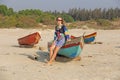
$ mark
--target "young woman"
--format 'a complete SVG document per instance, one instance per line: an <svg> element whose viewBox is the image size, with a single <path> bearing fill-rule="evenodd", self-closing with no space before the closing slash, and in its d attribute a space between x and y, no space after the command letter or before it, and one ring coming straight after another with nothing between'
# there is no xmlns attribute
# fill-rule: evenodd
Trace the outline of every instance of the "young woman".
<svg viewBox="0 0 120 80"><path fill-rule="evenodd" d="M55 28L54 40L50 48L50 52L49 57L50 58L48 62L48 63L50 66L55 59L57 54L60 49L65 43L68 39L69 40L68 30L67 29L63 22L63 19L61 17L57 17L56 22L57 20L57 26Z"/></svg>

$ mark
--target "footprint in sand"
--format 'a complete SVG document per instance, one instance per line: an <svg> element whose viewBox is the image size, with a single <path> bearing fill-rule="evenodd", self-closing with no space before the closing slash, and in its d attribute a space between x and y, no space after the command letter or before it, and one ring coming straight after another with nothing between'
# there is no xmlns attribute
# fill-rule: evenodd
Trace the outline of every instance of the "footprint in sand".
<svg viewBox="0 0 120 80"><path fill-rule="evenodd" d="M0 72L6 72L8 70L4 67L6 66L0 66Z"/></svg>

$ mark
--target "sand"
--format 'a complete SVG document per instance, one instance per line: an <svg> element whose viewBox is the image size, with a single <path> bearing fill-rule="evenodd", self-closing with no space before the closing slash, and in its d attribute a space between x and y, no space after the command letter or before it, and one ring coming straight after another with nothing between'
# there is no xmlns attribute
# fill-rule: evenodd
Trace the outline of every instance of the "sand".
<svg viewBox="0 0 120 80"><path fill-rule="evenodd" d="M81 56L81 60L80 61L66 60L63 59L58 57L58 60L51 65L53 66L45 65L48 58L47 42L52 40L53 38L53 32L55 31L51 30L47 29L48 30L32 29L21 29L17 28L19 29L0 29L0 80L120 80L120 30L89 30L73 29L69 30L69 31L71 35L80 36L85 32L88 34L96 31L97 33L96 39L95 42L100 42L103 44L85 44L82 52L80 56ZM40 41L35 47L31 48L20 47L17 40L19 38L27 35L34 32L37 32L38 30L41 34L42 39ZM35 55L39 58L36 60L31 59L31 55L33 57ZM43 50L39 50L39 47L43 48L41 49Z"/></svg>

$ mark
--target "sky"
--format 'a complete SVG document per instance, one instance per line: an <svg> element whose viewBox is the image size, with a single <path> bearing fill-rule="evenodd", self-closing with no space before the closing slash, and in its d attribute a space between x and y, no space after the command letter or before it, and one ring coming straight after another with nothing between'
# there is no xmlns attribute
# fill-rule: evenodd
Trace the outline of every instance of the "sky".
<svg viewBox="0 0 120 80"><path fill-rule="evenodd" d="M15 12L16 11L28 9L39 9L45 11L56 11L54 10L61 11L67 11L71 8L79 8L84 9L82 8L88 9L103 8L114 8L119 7L120 9L120 0L0 0L0 4L3 4L10 8L13 8Z"/></svg>

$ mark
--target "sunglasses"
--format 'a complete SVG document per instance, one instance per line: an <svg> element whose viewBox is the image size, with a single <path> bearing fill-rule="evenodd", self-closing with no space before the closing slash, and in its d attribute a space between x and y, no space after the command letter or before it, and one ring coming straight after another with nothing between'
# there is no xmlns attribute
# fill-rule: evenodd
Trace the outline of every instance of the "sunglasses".
<svg viewBox="0 0 120 80"><path fill-rule="evenodd" d="M56 20L59 21L63 21L61 20Z"/></svg>

